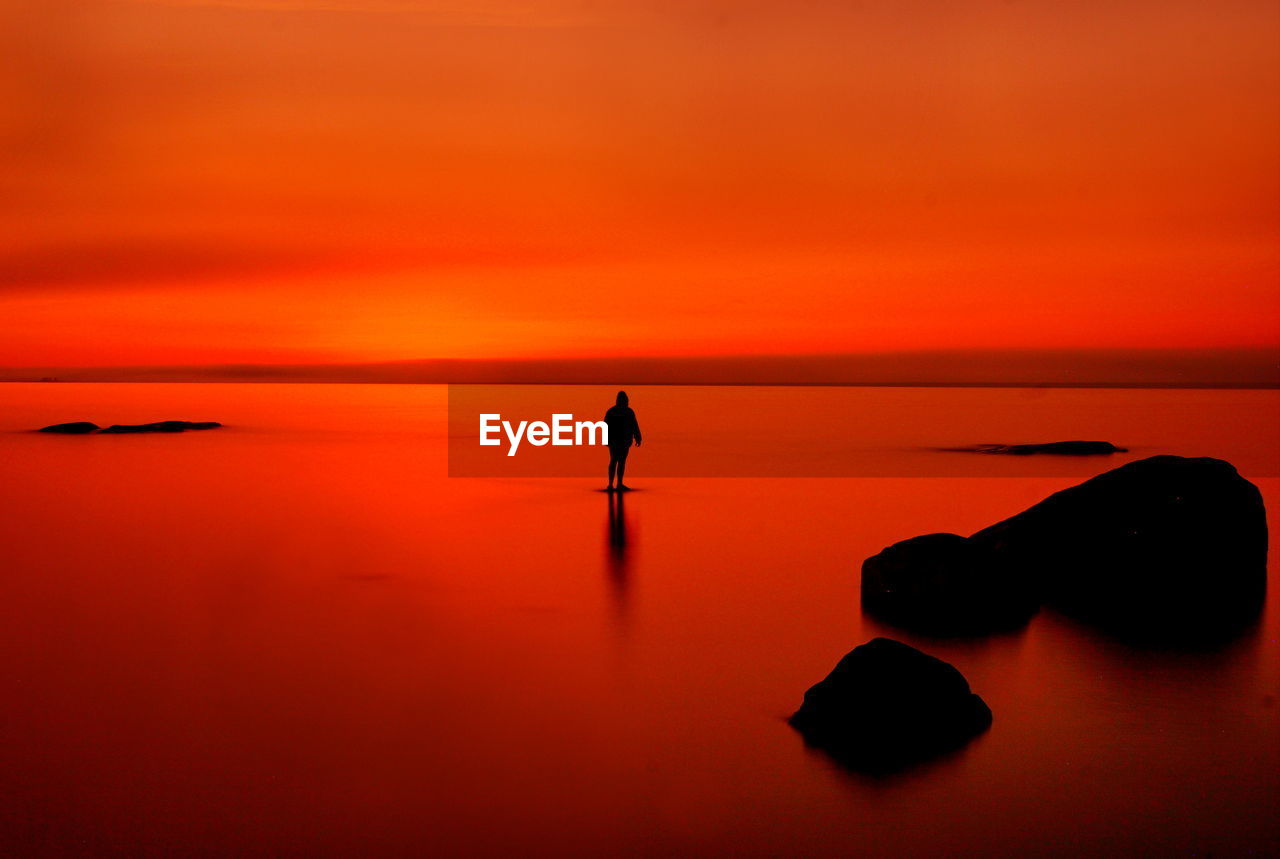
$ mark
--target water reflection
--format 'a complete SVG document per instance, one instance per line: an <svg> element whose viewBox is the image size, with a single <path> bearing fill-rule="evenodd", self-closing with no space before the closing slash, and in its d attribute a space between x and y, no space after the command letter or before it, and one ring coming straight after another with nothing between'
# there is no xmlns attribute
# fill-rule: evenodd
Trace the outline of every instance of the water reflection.
<svg viewBox="0 0 1280 859"><path fill-rule="evenodd" d="M628 493L620 492L607 492L608 506L607 535L605 561L607 578L619 622L625 620L629 610L630 570L628 523L625 507L625 498Z"/></svg>
<svg viewBox="0 0 1280 859"><path fill-rule="evenodd" d="M828 772L833 780L860 797L873 799L888 792L901 790L904 785L918 784L948 773L953 774L962 770L969 755L982 752L981 745L988 737L990 731L985 731L958 746L929 756L903 762L897 766L871 767L861 766L832 755L827 751L800 740L804 752L817 767Z"/></svg>

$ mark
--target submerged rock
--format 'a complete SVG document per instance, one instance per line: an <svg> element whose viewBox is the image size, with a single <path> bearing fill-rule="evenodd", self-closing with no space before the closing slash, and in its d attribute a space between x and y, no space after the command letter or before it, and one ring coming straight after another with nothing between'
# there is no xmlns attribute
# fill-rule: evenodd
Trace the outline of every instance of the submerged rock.
<svg viewBox="0 0 1280 859"><path fill-rule="evenodd" d="M1039 597L1060 610L1126 635L1179 639L1212 636L1232 631L1257 615L1265 595L1268 536L1261 493L1228 463L1217 459L1157 456L1127 464L1055 494L1019 514L961 540L930 537L925 549L910 540L890 547L863 564L863 606L889 621L930 631L1016 622L1025 599Z"/></svg>
<svg viewBox="0 0 1280 859"><path fill-rule="evenodd" d="M217 428L223 426L217 422L198 422L171 420L135 425L113 425L101 430L102 433L118 434L127 433L167 433L182 432L188 430L203 430Z"/></svg>
<svg viewBox="0 0 1280 859"><path fill-rule="evenodd" d="M986 453L1020 455L1043 454L1070 455L1074 456L1089 455L1102 455L1128 451L1127 449L1118 447L1107 441L1092 441L1072 440L1046 443L1002 445L985 445L975 449L979 452Z"/></svg>
<svg viewBox="0 0 1280 859"><path fill-rule="evenodd" d="M898 641L878 637L846 654L826 678L807 690L801 707L788 721L810 744L822 749L844 765L864 771L891 771L959 747L991 726L992 713L983 700L972 692L964 676L949 664Z"/></svg>
<svg viewBox="0 0 1280 859"><path fill-rule="evenodd" d="M937 635L963 635L1016 627L1026 622L1040 607L1040 593L1033 578L989 562L988 555L968 539L956 534L940 533L911 538L888 547L863 562L861 573L862 608L892 623Z"/></svg>
<svg viewBox="0 0 1280 859"><path fill-rule="evenodd" d="M85 434L94 432L99 429L98 425L87 421L77 421L46 426L39 429L38 432L47 433L70 434Z"/></svg>

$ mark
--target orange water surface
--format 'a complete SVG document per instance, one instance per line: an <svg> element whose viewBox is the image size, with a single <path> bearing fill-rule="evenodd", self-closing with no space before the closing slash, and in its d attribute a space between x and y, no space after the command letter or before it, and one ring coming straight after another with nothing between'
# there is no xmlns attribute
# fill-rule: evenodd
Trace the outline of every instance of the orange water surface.
<svg viewBox="0 0 1280 859"><path fill-rule="evenodd" d="M1139 649L1046 610L1016 633L966 640L922 639L862 616L857 589L859 562L893 541L931 531L973 532L1120 460L1011 467L1001 458L977 457L999 476L647 478L644 458L678 442L671 416L749 406L743 389L646 389L632 392L647 444L634 454L627 481L638 488L618 506L594 478L448 478L446 390L431 386L11 384L0 386L0 675L6 694L0 737L0 852L9 855L899 855L1280 854L1280 659L1274 559L1271 598L1259 625L1220 647L1193 652ZM1127 443L1139 455L1167 451L1230 458L1264 490L1274 534L1280 485L1273 466L1280 391L964 391L832 389L788 393L787 406L805 426L825 426L822 415L860 413L865 420L828 429L916 476L922 445L1037 440L1024 433L1060 430ZM847 650L883 633L953 662L994 710L993 729L959 752L889 778L857 775L804 746L783 720ZM61 437L27 432L46 423L85 419L103 424L173 418L224 421L223 430L177 435ZM1036 404L1037 421L1003 425L1017 397Z"/></svg>

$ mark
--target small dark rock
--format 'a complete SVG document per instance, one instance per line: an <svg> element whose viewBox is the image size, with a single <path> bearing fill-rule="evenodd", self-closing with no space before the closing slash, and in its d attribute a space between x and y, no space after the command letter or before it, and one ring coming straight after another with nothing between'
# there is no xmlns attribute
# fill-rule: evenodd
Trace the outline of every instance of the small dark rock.
<svg viewBox="0 0 1280 859"><path fill-rule="evenodd" d="M87 421L80 421L57 424L43 427L37 431L44 433L73 434L85 434L94 432L99 429L98 425Z"/></svg>
<svg viewBox="0 0 1280 859"><path fill-rule="evenodd" d="M1122 448L1105 441L1092 441L1073 440L1046 443L1001 445L983 445L963 449L981 453L1017 455L1046 454L1079 456L1092 455L1105 455L1120 452L1127 452L1127 448Z"/></svg>
<svg viewBox="0 0 1280 859"><path fill-rule="evenodd" d="M198 422L169 420L137 425L112 425L100 431L104 433L114 434L135 433L174 433L189 430L203 430L221 427L219 422Z"/></svg>
<svg viewBox="0 0 1280 859"><path fill-rule="evenodd" d="M902 643L887 638L876 638L845 655L829 675L805 693L803 704L788 722L813 746L820 747L843 765L866 772L890 772L959 747L988 728L992 721L991 711L980 697L972 693L964 676L949 664Z"/></svg>
<svg viewBox="0 0 1280 859"><path fill-rule="evenodd" d="M904 540L863 561L861 573L861 594L863 609L889 622L934 635L958 635L983 633L1022 626L1038 609L1041 601L1036 578L991 563L981 548L965 537L940 532Z"/></svg>

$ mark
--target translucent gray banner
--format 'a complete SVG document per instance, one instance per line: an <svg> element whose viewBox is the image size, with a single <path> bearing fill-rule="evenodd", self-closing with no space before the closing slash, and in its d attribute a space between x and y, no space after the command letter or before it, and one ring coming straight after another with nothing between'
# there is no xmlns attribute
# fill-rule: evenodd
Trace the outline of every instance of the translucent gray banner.
<svg viewBox="0 0 1280 859"><path fill-rule="evenodd" d="M451 385L448 392L449 472L452 477L603 477L610 455L596 426L624 386L643 433L643 445L628 450L628 477L772 477L1089 476L1138 458L1162 453L1227 459L1246 476L1280 475L1280 390L657 386ZM1005 446L1068 440L1104 440L1126 450L1102 455L1015 454L991 451Z"/></svg>

